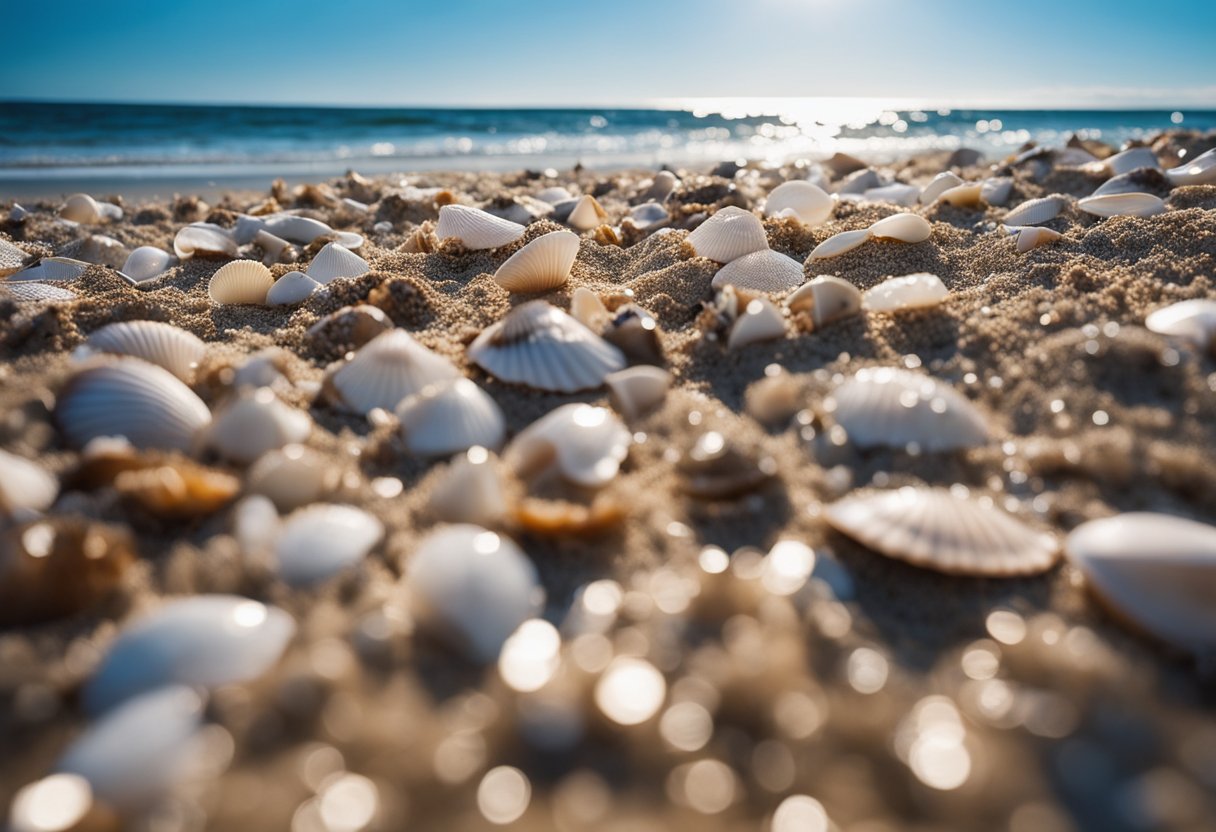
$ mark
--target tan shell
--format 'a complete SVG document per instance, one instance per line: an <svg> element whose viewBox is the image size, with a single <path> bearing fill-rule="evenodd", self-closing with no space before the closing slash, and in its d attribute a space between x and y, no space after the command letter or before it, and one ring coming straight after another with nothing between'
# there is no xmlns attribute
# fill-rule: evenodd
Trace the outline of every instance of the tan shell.
<svg viewBox="0 0 1216 832"><path fill-rule="evenodd" d="M535 238L505 261L495 273L494 279L502 287L514 292L527 293L547 291L563 285L568 279L579 250L579 237L571 231L556 231Z"/></svg>
<svg viewBox="0 0 1216 832"><path fill-rule="evenodd" d="M185 382L190 382L193 378L197 367L206 351L205 343L192 333L169 324L155 321L128 321L109 324L91 334L85 343L88 348L101 352L137 357L163 367Z"/></svg>
<svg viewBox="0 0 1216 832"><path fill-rule="evenodd" d="M567 219L567 224L578 231L588 231L605 223L608 216L595 198L589 195L584 195L579 200Z"/></svg>
<svg viewBox="0 0 1216 832"><path fill-rule="evenodd" d="M987 444L990 435L986 420L981 412L967 399L948 385L922 373L892 367L873 367L860 370L831 394L827 403L837 423L845 429L851 443L862 448L885 446L903 448L912 445L929 452L947 451Z"/></svg>
<svg viewBox="0 0 1216 832"><path fill-rule="evenodd" d="M813 279L791 293L786 299L785 304L792 314L807 316L812 324L812 331L835 321L859 314L862 307L862 294L854 285L840 277L825 275Z"/></svg>
<svg viewBox="0 0 1216 832"><path fill-rule="evenodd" d="M878 239L887 239L907 243L917 243L925 241L930 237L932 230L928 221L918 215L909 213L900 213L887 217L872 224L868 230L870 237Z"/></svg>
<svg viewBox="0 0 1216 832"><path fill-rule="evenodd" d="M966 183L955 174L949 171L937 174L923 189L919 198L919 202L926 205L934 203L944 192Z"/></svg>
<svg viewBox="0 0 1216 832"><path fill-rule="evenodd" d="M457 204L448 204L440 208L436 234L440 239L459 238L466 249L477 250L498 248L509 244L521 238L525 232L525 227L477 209Z"/></svg>
<svg viewBox="0 0 1216 832"><path fill-rule="evenodd" d="M1018 253L1025 253L1035 248L1055 241L1064 237L1060 233L1048 228L1029 226L1017 229L1015 245Z"/></svg>
<svg viewBox="0 0 1216 832"><path fill-rule="evenodd" d="M767 237L760 219L750 212L735 206L728 206L720 210L692 231L686 239L698 255L724 264L750 253L768 248Z"/></svg>
<svg viewBox="0 0 1216 832"><path fill-rule="evenodd" d="M931 307L938 305L948 296L948 291L938 276L930 273L918 273L899 277L892 277L866 291L863 296L863 308L875 312L894 312Z"/></svg>
<svg viewBox="0 0 1216 832"><path fill-rule="evenodd" d="M269 291L274 284L274 280L268 268L260 262L249 260L237 260L222 266L211 278L208 285L208 294L213 302L226 305L239 304L264 305Z"/></svg>
<svg viewBox="0 0 1216 832"><path fill-rule="evenodd" d="M585 287L577 287L572 296L570 313L579 322L592 331L597 333L602 332L606 324L611 320L612 316L598 295Z"/></svg>
<svg viewBox="0 0 1216 832"><path fill-rule="evenodd" d="M955 207L970 208L977 208L982 206L984 201L982 197L982 184L977 182L967 182L946 190L938 196L938 201Z"/></svg>
<svg viewBox="0 0 1216 832"><path fill-rule="evenodd" d="M804 282L805 276L802 263L778 252L765 249L744 255L724 265L713 278L711 286L716 289L726 285L732 285L739 288L770 293L778 293L788 291Z"/></svg>

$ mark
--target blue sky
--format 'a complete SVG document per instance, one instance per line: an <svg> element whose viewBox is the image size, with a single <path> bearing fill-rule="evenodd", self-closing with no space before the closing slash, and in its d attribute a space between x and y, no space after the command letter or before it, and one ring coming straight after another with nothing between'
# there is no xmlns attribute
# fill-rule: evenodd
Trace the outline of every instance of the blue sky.
<svg viewBox="0 0 1216 832"><path fill-rule="evenodd" d="M176 0L172 2L5 0L2 13L9 34L0 97L82 100L469 105L607 105L690 98L809 96L872 96L948 104L1081 105L1175 107L1216 105L1216 1L1146 3L1141 0L1024 0L1008 3L973 0L520 0L437 0L427 3L380 0Z"/></svg>

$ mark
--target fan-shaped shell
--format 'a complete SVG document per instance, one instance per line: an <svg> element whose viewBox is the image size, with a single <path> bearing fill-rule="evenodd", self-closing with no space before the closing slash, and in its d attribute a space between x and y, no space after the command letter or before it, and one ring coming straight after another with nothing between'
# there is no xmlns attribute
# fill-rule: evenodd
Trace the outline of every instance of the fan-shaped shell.
<svg viewBox="0 0 1216 832"><path fill-rule="evenodd" d="M735 206L728 206L715 213L690 233L686 239L698 255L724 264L750 253L768 248L767 237L760 219L750 212Z"/></svg>
<svg viewBox="0 0 1216 832"><path fill-rule="evenodd" d="M249 491L269 498L279 510L288 511L318 501L339 485L340 474L325 457L301 445L289 444L279 449L270 451L261 456L250 468L247 474L247 486Z"/></svg>
<svg viewBox="0 0 1216 832"><path fill-rule="evenodd" d="M312 429L312 420L308 413L294 408L280 400L270 388L264 388L244 389L216 415L209 432L208 441L223 457L245 464L251 463L269 451L306 440Z"/></svg>
<svg viewBox="0 0 1216 832"><path fill-rule="evenodd" d="M868 230L870 236L879 239L888 239L906 243L918 243L927 240L931 234L931 226L925 219L915 214L903 213L887 217L874 223Z"/></svg>
<svg viewBox="0 0 1216 832"><path fill-rule="evenodd" d="M208 294L213 302L221 304L246 304L263 305L274 280L268 268L260 262L249 260L238 260L224 265L211 278L208 285Z"/></svg>
<svg viewBox="0 0 1216 832"><path fill-rule="evenodd" d="M21 270L26 262L30 257L26 252L6 240L0 239L0 277L5 277Z"/></svg>
<svg viewBox="0 0 1216 832"><path fill-rule="evenodd" d="M511 442L504 454L504 460L524 478L532 478L553 464L567 481L589 488L601 488L616 477L620 465L627 456L632 435L618 417L606 408L575 403L561 406L530 425Z"/></svg>
<svg viewBox="0 0 1216 832"><path fill-rule="evenodd" d="M734 350L753 343L783 338L785 334L784 318L779 309L768 299L762 297L750 300L730 327L727 343L727 350Z"/></svg>
<svg viewBox="0 0 1216 832"><path fill-rule="evenodd" d="M808 259L812 260L829 258L841 255L858 247L868 240L870 236L869 228L838 233L821 242L810 254Z"/></svg>
<svg viewBox="0 0 1216 832"><path fill-rule="evenodd" d="M903 448L912 445L929 452L952 450L986 444L990 436L985 418L971 402L948 385L924 374L895 368L864 368L835 390L830 400L836 422L844 428L851 442L861 448L885 446Z"/></svg>
<svg viewBox="0 0 1216 832"><path fill-rule="evenodd" d="M187 383L193 379L195 371L206 350L204 342L190 332L166 323L142 320L111 323L90 334L85 346L97 351L140 358L162 367Z"/></svg>
<svg viewBox="0 0 1216 832"><path fill-rule="evenodd" d="M776 216L788 211L803 223L811 227L822 225L831 217L834 205L830 195L813 183L795 180L785 182L777 186L769 195L764 208L765 217Z"/></svg>
<svg viewBox="0 0 1216 832"><path fill-rule="evenodd" d="M132 251L119 273L134 285L154 279L176 264L176 258L159 248L148 246L141 246Z"/></svg>
<svg viewBox="0 0 1216 832"><path fill-rule="evenodd" d="M711 286L716 289L726 285L731 285L742 289L772 293L785 292L801 284L805 279L803 264L785 255L767 248L742 256L724 265L714 277Z"/></svg>
<svg viewBox="0 0 1216 832"><path fill-rule="evenodd" d="M22 270L9 277L10 282L29 281L46 281L67 282L74 281L84 274L91 264L84 261L63 257L47 257L41 259L36 265Z"/></svg>
<svg viewBox="0 0 1216 832"><path fill-rule="evenodd" d="M275 549L278 577L291 586L306 586L325 580L363 560L384 535L384 526L375 516L352 506L329 504L314 504L297 511L284 522Z"/></svg>
<svg viewBox="0 0 1216 832"><path fill-rule="evenodd" d="M266 303L273 306L284 305L295 305L303 302L313 295L322 285L304 272L294 271L286 274L273 283L266 294Z"/></svg>
<svg viewBox="0 0 1216 832"><path fill-rule="evenodd" d="M906 487L897 490L847 497L827 507L824 517L835 529L886 556L940 572L989 577L1007 577L1038 574L1050 568L1058 559L1059 545L1051 535L1037 531L992 505L990 500L978 500L946 489Z"/></svg>
<svg viewBox="0 0 1216 832"><path fill-rule="evenodd" d="M58 494L59 487L57 478L37 462L0 449L0 515L11 515L19 510L44 511L51 506Z"/></svg>
<svg viewBox="0 0 1216 832"><path fill-rule="evenodd" d="M1191 160L1167 171L1165 175L1175 187L1183 186L1204 185L1216 184L1216 147Z"/></svg>
<svg viewBox="0 0 1216 832"><path fill-rule="evenodd" d="M370 265L361 257L339 244L331 242L325 245L316 255L307 270L307 275L317 282L323 285L339 278L354 278L367 274Z"/></svg>
<svg viewBox="0 0 1216 832"><path fill-rule="evenodd" d="M479 250L498 248L509 244L521 238L525 232L525 226L495 216L481 210L457 204L451 204L440 207L438 223L435 230L439 239L459 238L466 249Z"/></svg>
<svg viewBox="0 0 1216 832"><path fill-rule="evenodd" d="M1007 225L1015 226L1030 225L1037 225L1050 221L1059 215L1067 203L1067 198L1060 196L1055 195L1046 197L1024 201L1009 211L1005 216L1003 222Z"/></svg>
<svg viewBox="0 0 1216 832"><path fill-rule="evenodd" d="M440 382L404 399L397 408L396 413L405 436L406 446L411 452L426 456L446 456L478 446L496 450L502 447L506 434L505 420L497 403L476 384L464 377L452 381Z"/></svg>
<svg viewBox="0 0 1216 832"><path fill-rule="evenodd" d="M936 201L942 194L951 189L964 184L964 180L951 172L947 171L937 174L925 187L920 194L919 202L928 205Z"/></svg>
<svg viewBox="0 0 1216 832"><path fill-rule="evenodd" d="M404 330L392 329L375 337L356 352L353 358L333 375L332 382L344 402L358 412L365 414L376 408L392 410L406 397L419 392L430 385L459 377L459 372L451 362L425 347Z"/></svg>
<svg viewBox="0 0 1216 832"><path fill-rule="evenodd" d="M524 293L547 291L563 285L567 280L579 250L579 236L569 231L556 231L537 237L516 252L501 265L494 275L495 282L510 291Z"/></svg>
<svg viewBox="0 0 1216 832"><path fill-rule="evenodd" d="M791 313L810 315L813 330L838 320L858 314L862 307L862 295L856 286L841 278L834 276L827 275L816 277L790 294L785 302Z"/></svg>
<svg viewBox="0 0 1216 832"><path fill-rule="evenodd" d="M1016 250L1020 253L1025 253L1035 248L1055 241L1064 237L1060 233L1048 228L1031 226L1018 229L1016 233Z"/></svg>
<svg viewBox="0 0 1216 832"><path fill-rule="evenodd" d="M563 311L543 301L532 301L516 307L501 320L484 330L468 348L469 359L502 381L523 384L542 390L572 392L599 387L607 375L625 367L625 358L620 351Z"/></svg>
<svg viewBox="0 0 1216 832"><path fill-rule="evenodd" d="M55 414L60 427L71 442L80 448L97 437L123 437L137 447L189 451L198 433L210 423L211 415L204 402L177 378L165 369L135 358L120 358L109 362L94 364L79 371L71 378L59 396Z"/></svg>
<svg viewBox="0 0 1216 832"><path fill-rule="evenodd" d="M1102 217L1125 216L1149 217L1165 212L1165 205L1162 199L1154 195L1146 193L1124 193L1092 196L1078 200L1078 208L1090 214Z"/></svg>
<svg viewBox="0 0 1216 832"><path fill-rule="evenodd" d="M1183 301L1158 309L1147 316L1145 323L1146 328L1156 333L1183 338L1201 347L1209 347L1216 346L1216 300L1203 298Z"/></svg>
<svg viewBox="0 0 1216 832"><path fill-rule="evenodd" d="M606 213L595 198L590 195L583 195L567 218L567 224L579 231L588 231L605 223L607 219Z"/></svg>
<svg viewBox="0 0 1216 832"><path fill-rule="evenodd" d="M893 312L937 306L949 295L946 287L937 275L926 273L918 273L899 277L892 277L866 291L863 296L863 307L869 311L880 312Z"/></svg>
<svg viewBox="0 0 1216 832"><path fill-rule="evenodd" d="M74 301L78 297L74 292L68 289L35 281L0 281L0 295L6 295L10 296L19 303L41 303Z"/></svg>
<svg viewBox="0 0 1216 832"><path fill-rule="evenodd" d="M437 483L431 494L429 505L430 511L442 521L457 523L474 523L480 525L493 525L501 521L507 512L506 499L497 469L498 460L495 454L481 447L472 447L467 453L457 456Z"/></svg>
<svg viewBox="0 0 1216 832"><path fill-rule="evenodd" d="M605 380L613 407L628 420L633 420L643 417L658 408L664 401L673 378L669 372L661 368L649 365L639 365L610 374Z"/></svg>
<svg viewBox="0 0 1216 832"><path fill-rule="evenodd" d="M235 258L238 254L237 243L228 230L210 223L196 223L187 226L178 231L174 239L174 250L177 257L184 260L194 256L205 257L222 257Z"/></svg>

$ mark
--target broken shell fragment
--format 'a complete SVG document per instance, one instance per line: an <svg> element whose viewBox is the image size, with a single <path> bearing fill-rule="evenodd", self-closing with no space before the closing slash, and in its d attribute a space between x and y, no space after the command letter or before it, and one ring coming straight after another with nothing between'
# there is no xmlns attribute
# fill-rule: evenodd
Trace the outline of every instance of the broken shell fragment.
<svg viewBox="0 0 1216 832"><path fill-rule="evenodd" d="M767 237L761 220L750 212L735 206L727 206L717 212L690 233L686 239L698 255L724 264L750 253L768 248Z"/></svg>
<svg viewBox="0 0 1216 832"><path fill-rule="evenodd" d="M494 274L494 280L509 291L524 293L547 291L563 285L568 279L579 250L579 237L570 231L556 231L535 238L505 261Z"/></svg>
<svg viewBox="0 0 1216 832"><path fill-rule="evenodd" d="M212 276L208 284L208 294L212 301L218 304L240 304L261 305L265 304L268 292L274 284L274 280L268 268L260 262L249 260L237 260L224 265Z"/></svg>
<svg viewBox="0 0 1216 832"><path fill-rule="evenodd" d="M264 254L262 261L264 265L270 266L279 262L283 257L284 252L289 248L290 243L263 229L258 231L253 240L254 244L261 248Z"/></svg>
<svg viewBox="0 0 1216 832"><path fill-rule="evenodd" d="M479 250L498 248L509 244L521 238L525 232L525 226L498 217L481 210L457 204L451 204L440 207L436 234L440 239L459 238L466 249Z"/></svg>
<svg viewBox="0 0 1216 832"><path fill-rule="evenodd" d="M781 216L793 216L808 227L816 227L826 222L831 216L834 204L830 195L812 182L796 180L785 182L777 186L769 195L765 205L764 212L766 217Z"/></svg>
<svg viewBox="0 0 1216 832"><path fill-rule="evenodd" d="M742 256L724 265L713 278L711 286L716 289L728 284L744 289L772 293L785 292L801 284L805 279L802 263L778 252L766 249Z"/></svg>
<svg viewBox="0 0 1216 832"><path fill-rule="evenodd" d="M556 409L530 425L509 444L504 454L504 461L524 479L534 479L553 466L569 482L589 488L601 488L614 479L627 454L633 436L616 415L606 408L580 404L567 404Z"/></svg>
<svg viewBox="0 0 1216 832"><path fill-rule="evenodd" d="M939 304L948 296L948 291L938 276L930 273L919 273L898 277L890 278L866 291L863 296L863 309L874 312L894 312L931 307Z"/></svg>
<svg viewBox="0 0 1216 832"><path fill-rule="evenodd" d="M862 294L852 283L835 276L825 275L813 279L791 293L785 300L785 304L792 314L810 322L811 326L805 328L809 331L814 331L830 323L859 314L862 307Z"/></svg>
<svg viewBox="0 0 1216 832"><path fill-rule="evenodd" d="M946 384L921 373L895 368L863 368L832 392L827 403L837 423L844 428L851 443L861 448L885 446L897 448L912 446L928 452L948 451L987 444L990 434L984 416L969 400Z"/></svg>

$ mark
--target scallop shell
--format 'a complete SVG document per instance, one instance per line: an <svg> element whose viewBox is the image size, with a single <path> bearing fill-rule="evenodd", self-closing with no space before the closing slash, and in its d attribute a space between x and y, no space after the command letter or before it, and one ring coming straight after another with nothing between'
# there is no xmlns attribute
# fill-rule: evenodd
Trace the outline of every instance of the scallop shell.
<svg viewBox="0 0 1216 832"><path fill-rule="evenodd" d="M321 284L305 273L297 271L293 271L286 274L273 283L267 292L265 302L272 306L301 304L321 288Z"/></svg>
<svg viewBox="0 0 1216 832"><path fill-rule="evenodd" d="M672 374L661 368L648 365L640 365L622 370L607 376L605 381L613 407L627 420L632 421L647 415L662 405L672 382Z"/></svg>
<svg viewBox="0 0 1216 832"><path fill-rule="evenodd" d="M1084 523L1071 532L1064 543L1068 559L1080 569L1094 593L1122 617L1159 639L1183 649L1207 654L1216 644L1216 606L1212 602L1216 589L1216 527L1171 515L1151 513L1130 513Z"/></svg>
<svg viewBox="0 0 1216 832"><path fill-rule="evenodd" d="M208 433L208 443L224 457L245 464L251 463L270 450L305 441L312 431L312 420L308 413L294 408L280 400L269 387L251 389L246 388L217 413Z"/></svg>
<svg viewBox="0 0 1216 832"><path fill-rule="evenodd" d="M813 279L790 294L786 299L785 304L792 313L809 315L812 325L812 330L820 328L832 322L859 314L862 307L862 295L856 286L841 278L835 276L825 275Z"/></svg>
<svg viewBox="0 0 1216 832"><path fill-rule="evenodd" d="M584 195L580 199L566 220L567 224L578 231L587 231L606 223L608 216L595 198L589 195Z"/></svg>
<svg viewBox="0 0 1216 832"><path fill-rule="evenodd" d="M1050 568L1058 560L1059 545L1052 535L1036 531L992 505L990 500L979 500L945 489L905 487L897 490L847 497L827 507L823 515L832 527L881 554L925 568L947 573L989 577L1008 577L1038 574Z"/></svg>
<svg viewBox="0 0 1216 832"><path fill-rule="evenodd" d="M1005 205L1012 193L1013 183L1012 177L991 177L984 180L981 184L981 197L986 204L997 206Z"/></svg>
<svg viewBox="0 0 1216 832"><path fill-rule="evenodd" d="M0 239L0 277L5 277L21 270L26 262L30 257L28 253L4 239Z"/></svg>
<svg viewBox="0 0 1216 832"><path fill-rule="evenodd" d="M455 459L433 489L429 502L430 512L443 521L457 523L474 523L482 526L497 524L505 517L507 510L506 499L498 472L496 455L482 447L474 447Z"/></svg>
<svg viewBox="0 0 1216 832"><path fill-rule="evenodd" d="M275 549L278 577L290 586L298 587L311 585L323 581L360 562L384 536L384 526L376 517L355 507L335 504L313 504L294 513L283 524Z"/></svg>
<svg viewBox="0 0 1216 832"><path fill-rule="evenodd" d="M530 425L511 442L504 454L504 460L525 479L531 479L552 466L569 482L589 488L601 488L613 480L627 455L632 435L618 417L606 408L575 403L561 406Z"/></svg>
<svg viewBox="0 0 1216 832"><path fill-rule="evenodd" d="M405 443L410 452L425 456L446 456L478 446L496 450L502 447L506 437L506 423L497 402L466 377L429 386L420 392L406 398L397 406L396 413L405 436Z"/></svg>
<svg viewBox="0 0 1216 832"><path fill-rule="evenodd" d="M392 329L375 337L356 352L353 358L333 375L332 382L345 403L360 413L366 414L375 408L394 409L403 399L439 382L460 377L459 371L450 361L425 347L404 330Z"/></svg>
<svg viewBox="0 0 1216 832"><path fill-rule="evenodd" d="M1101 217L1125 216L1150 217L1163 213L1165 209L1164 201L1155 195L1144 193L1124 193L1092 196L1079 200L1077 204L1079 208L1087 213Z"/></svg>
<svg viewBox="0 0 1216 832"><path fill-rule="evenodd" d="M600 298L598 294L584 287L578 287L574 291L571 301L571 315L579 322L594 332L602 332L606 324L611 320L612 316Z"/></svg>
<svg viewBox="0 0 1216 832"><path fill-rule="evenodd" d="M556 288L566 283L579 250L579 236L569 231L556 231L537 237L516 252L501 265L494 275L495 282L510 291L523 293L540 292Z"/></svg>
<svg viewBox="0 0 1216 832"><path fill-rule="evenodd" d="M351 278L360 277L368 273L370 266L364 259L339 244L331 242L325 245L316 255L307 270L308 277L323 285L339 278Z"/></svg>
<svg viewBox="0 0 1216 832"><path fill-rule="evenodd" d="M58 424L71 442L80 448L97 437L124 437L137 447L189 451L198 433L210 423L211 415L204 402L176 377L165 369L135 358L120 358L115 360L91 365L75 374L60 393L55 413Z"/></svg>
<svg viewBox="0 0 1216 832"><path fill-rule="evenodd" d="M161 322L140 320L113 323L105 326L91 334L85 343L87 347L95 351L136 357L160 366L172 373L178 378L188 383L192 380L196 369L206 351L205 343L192 333L175 326Z"/></svg>
<svg viewBox="0 0 1216 832"><path fill-rule="evenodd" d="M208 285L208 294L212 301L219 304L243 304L264 305L269 291L275 282L268 268L260 262L249 260L238 260L229 263L220 268L211 278Z"/></svg>
<svg viewBox="0 0 1216 832"><path fill-rule="evenodd" d="M7 295L20 303L40 303L63 302L75 300L77 296L74 292L68 289L34 281L0 281L0 296Z"/></svg>
<svg viewBox="0 0 1216 832"><path fill-rule="evenodd" d="M734 350L753 343L783 338L785 334L784 318L780 311L769 299L761 297L750 300L731 326L727 342L727 350Z"/></svg>
<svg viewBox="0 0 1216 832"><path fill-rule="evenodd" d="M161 275L177 262L176 258L159 248L148 246L141 246L132 251L125 262L119 273L134 285L151 280Z"/></svg>
<svg viewBox="0 0 1216 832"><path fill-rule="evenodd" d="M870 229L862 229L837 233L820 243L809 255L809 260L824 259L841 255L858 247L870 238Z"/></svg>
<svg viewBox="0 0 1216 832"><path fill-rule="evenodd" d="M466 249L475 250L493 249L507 245L521 238L525 232L525 227L474 208L456 204L451 204L440 207L438 223L435 230L439 239L459 238Z"/></svg>
<svg viewBox="0 0 1216 832"><path fill-rule="evenodd" d="M834 391L829 402L836 422L845 429L850 441L859 448L885 447L904 448L912 444L927 452L947 451L987 444L990 434L984 416L969 400L946 384L924 374L895 368L864 368Z"/></svg>
<svg viewBox="0 0 1216 832"><path fill-rule="evenodd" d="M301 445L290 444L264 454L251 466L247 474L247 487L250 492L268 497L280 511L288 511L318 501L338 486L340 474L325 457Z"/></svg>
<svg viewBox="0 0 1216 832"><path fill-rule="evenodd" d="M92 264L79 260L63 257L47 257L41 259L37 264L13 274L9 279L10 282L28 281L46 281L67 282L74 281L84 274Z"/></svg>
<svg viewBox="0 0 1216 832"><path fill-rule="evenodd" d="M1216 147L1189 161L1182 164L1165 172L1166 176L1175 187L1199 185L1209 185L1216 184Z"/></svg>
<svg viewBox="0 0 1216 832"><path fill-rule="evenodd" d="M895 204L905 207L913 207L917 202L922 189L912 185L900 182L893 183L879 187L866 190L862 195L862 199L867 202Z"/></svg>
<svg viewBox="0 0 1216 832"><path fill-rule="evenodd" d="M931 307L939 304L948 296L948 291L938 276L930 273L917 273L904 276L890 278L866 291L863 296L863 306L866 310L874 312L894 312Z"/></svg>
<svg viewBox="0 0 1216 832"><path fill-rule="evenodd" d="M1016 233L1016 250L1020 253L1025 253L1035 248L1055 241L1064 237L1060 233L1048 228L1030 226L1021 228Z"/></svg>
<svg viewBox="0 0 1216 832"><path fill-rule="evenodd" d="M764 210L765 216L776 216L788 211L808 227L816 227L826 222L831 217L834 206L831 196L812 182L794 180L785 182L777 186L768 196Z"/></svg>
<svg viewBox="0 0 1216 832"><path fill-rule="evenodd" d="M931 234L931 227L928 221L918 215L909 213L902 213L890 216L876 222L868 228L868 232L871 237L878 239L888 239L906 243L918 243L927 240Z"/></svg>
<svg viewBox="0 0 1216 832"><path fill-rule="evenodd" d="M802 263L778 252L765 249L747 254L724 265L713 278L711 286L716 289L729 284L742 289L772 293L786 292L804 282L805 276Z"/></svg>
<svg viewBox="0 0 1216 832"><path fill-rule="evenodd" d="M58 479L37 462L0 449L0 515L11 515L20 511L46 511L54 502L59 490Z"/></svg>
<svg viewBox="0 0 1216 832"><path fill-rule="evenodd" d="M1067 203L1067 198L1057 195L1024 201L1012 209L1005 215L1003 222L1007 225L1037 225L1050 221L1059 215Z"/></svg>
<svg viewBox="0 0 1216 832"><path fill-rule="evenodd" d="M941 194L951 189L964 184L964 180L949 171L937 174L925 187L920 194L919 202L926 205L931 204L937 200Z"/></svg>
<svg viewBox="0 0 1216 832"><path fill-rule="evenodd" d="M542 390L573 392L600 387L607 375L623 368L626 362L620 351L564 312L539 299L522 304L482 332L468 348L469 359L493 376L507 382L523 384Z"/></svg>
<svg viewBox="0 0 1216 832"><path fill-rule="evenodd" d="M194 256L205 257L223 257L234 258L238 256L238 245L228 230L210 223L195 223L182 228L174 237L174 250L177 257L184 260Z"/></svg>
<svg viewBox="0 0 1216 832"><path fill-rule="evenodd" d="M721 209L691 232L686 239L698 255L724 264L750 253L768 248L768 242L761 220L750 212L735 206L729 206Z"/></svg>
<svg viewBox="0 0 1216 832"><path fill-rule="evenodd" d="M1191 299L1172 304L1148 314L1145 323L1146 328L1156 333L1183 338L1202 348L1216 348L1216 300L1208 299Z"/></svg>

